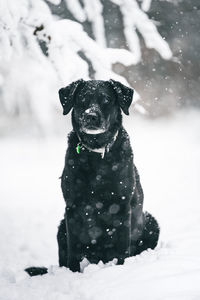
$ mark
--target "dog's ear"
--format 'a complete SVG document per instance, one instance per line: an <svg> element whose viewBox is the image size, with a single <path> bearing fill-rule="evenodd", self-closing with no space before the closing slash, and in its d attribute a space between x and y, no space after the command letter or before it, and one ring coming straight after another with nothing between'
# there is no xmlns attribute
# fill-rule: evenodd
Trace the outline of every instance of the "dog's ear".
<svg viewBox="0 0 200 300"><path fill-rule="evenodd" d="M119 103L120 107L125 114L128 115L129 115L129 108L131 104L133 97L134 90L133 89L128 87L117 81L110 79L109 81L111 84L117 96L117 99Z"/></svg>
<svg viewBox="0 0 200 300"><path fill-rule="evenodd" d="M85 80L81 79L74 82L73 82L69 85L64 88L61 88L58 93L59 93L60 102L61 102L63 109L63 115L65 115L69 113L72 108L74 104L74 102L75 94L80 86L85 82L83 81Z"/></svg>

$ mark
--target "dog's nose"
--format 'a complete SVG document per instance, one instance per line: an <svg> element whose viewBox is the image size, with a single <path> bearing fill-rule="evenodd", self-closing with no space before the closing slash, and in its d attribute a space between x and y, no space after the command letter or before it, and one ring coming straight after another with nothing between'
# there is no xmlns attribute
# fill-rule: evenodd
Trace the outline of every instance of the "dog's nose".
<svg viewBox="0 0 200 300"><path fill-rule="evenodd" d="M86 113L85 118L86 123L89 125L98 125L99 119L98 113L96 112L89 112L91 113Z"/></svg>
<svg viewBox="0 0 200 300"><path fill-rule="evenodd" d="M86 115L86 119L89 121L91 121L96 122L98 118L98 117L97 113L93 112L94 113L90 113Z"/></svg>

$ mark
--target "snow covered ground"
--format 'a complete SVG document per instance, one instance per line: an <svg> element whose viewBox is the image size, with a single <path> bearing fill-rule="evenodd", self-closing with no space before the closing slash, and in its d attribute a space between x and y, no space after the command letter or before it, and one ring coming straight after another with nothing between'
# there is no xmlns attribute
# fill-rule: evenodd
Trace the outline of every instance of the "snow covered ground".
<svg viewBox="0 0 200 300"><path fill-rule="evenodd" d="M200 112L191 111L176 115L172 118L150 121L134 117L130 117L125 120L126 127L130 135L135 156L135 161L140 173L145 195L145 209L150 211L159 221L161 228L161 234L158 247L153 251L145 251L141 255L127 259L123 266L118 266L111 264L90 265L84 269L84 273L74 273L63 268L58 268L56 236L57 228L64 211L64 203L61 192L59 177L62 171L66 146L66 139L65 135L56 138L36 139L9 138L0 140L0 300L55 300L109 300L113 299L118 300L200 300L200 194L199 190L200 174ZM49 274L31 278L22 270L26 267L33 266L51 266Z"/></svg>

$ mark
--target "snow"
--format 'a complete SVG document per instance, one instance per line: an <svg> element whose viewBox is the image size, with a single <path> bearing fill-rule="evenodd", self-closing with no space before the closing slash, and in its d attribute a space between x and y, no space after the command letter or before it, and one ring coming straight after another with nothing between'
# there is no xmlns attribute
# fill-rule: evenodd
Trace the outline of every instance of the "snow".
<svg viewBox="0 0 200 300"><path fill-rule="evenodd" d="M67 7L74 16L78 21L82 22L86 21L86 15L84 10L81 6L78 0L65 0L65 2L67 6Z"/></svg>
<svg viewBox="0 0 200 300"><path fill-rule="evenodd" d="M167 60L172 58L172 52L169 46L166 42L160 35L154 23L150 20L148 16L145 12L149 8L151 3L146 0L146 1L142 3L142 11L140 8L136 0L110 0L115 4L119 5L122 13L124 25L124 33L130 49L134 55L135 63L136 64L141 60L141 56L140 41L136 30L138 30L144 39L147 48L154 49L160 54L162 58Z"/></svg>
<svg viewBox="0 0 200 300"><path fill-rule="evenodd" d="M49 0L49 2L55 5L59 5L61 2L61 0Z"/></svg>
<svg viewBox="0 0 200 300"><path fill-rule="evenodd" d="M103 10L103 6L100 0L92 0L94 1L87 0L83 0L88 20L89 21L92 23L92 27L95 38L95 39L99 45L103 46L101 47L106 47L106 41L104 24L104 20L102 14Z"/></svg>
<svg viewBox="0 0 200 300"><path fill-rule="evenodd" d="M67 8L77 21L72 21L68 19L62 19L57 15L52 14L45 0L21 0L17 2L10 0L0 0L0 69L1 117L8 123L11 119L18 118L25 121L30 118L35 123L37 128L44 130L48 128L52 129L51 125L59 108L58 96L55 92L62 86L81 78L89 80L89 61L94 71L95 79L108 80L112 78L125 84L129 85L126 79L113 71L113 64L118 63L129 66L139 63L141 59L140 38L137 31L139 31L145 42L147 47L155 49L165 59L172 59L172 53L167 43L158 32L155 24L142 9L146 9L151 5L150 0L143 0L141 8L135 0L109 0L119 5L124 22L124 31L128 47L131 50L107 48L103 11L104 6L100 0L65 0ZM90 38L80 22L90 21L94 38ZM144 113L144 109L138 102L134 109ZM61 0L50 0L55 5L59 5ZM135 104L140 97L136 92L134 98ZM40 46L43 45L43 52Z"/></svg>
<svg viewBox="0 0 200 300"><path fill-rule="evenodd" d="M146 12L149 11L149 10L151 6L151 1L153 0L143 0L142 3L141 8L142 6L142 10Z"/></svg>
<svg viewBox="0 0 200 300"><path fill-rule="evenodd" d="M52 128L52 120L54 120L56 110L60 109L57 92L55 93L60 87L68 84L75 80L82 78L89 79L89 71L87 62L80 57L79 52L83 52L91 62L96 73L95 78L107 80L111 78L118 80L127 85L129 85L125 78L113 72L112 67L113 63L119 62L130 67L134 62L134 57L130 51L121 49L113 49L105 48L105 37L101 12L102 8L99 1L95 0L92 6L85 0L85 10L90 21L92 22L97 42L90 38L83 28L81 24L67 19L60 20L52 15L46 3L41 0L30 0L28 1L20 0L21 5L17 6L10 0L6 5L4 1L0 0L0 16L4 25L0 28L1 35L0 40L1 51L0 60L0 74L1 98L0 102L3 109L3 116L8 118L15 116L17 111L21 118L27 118L28 113L32 121L34 120L38 127L43 129ZM68 6L72 5L73 8L82 19L80 10L84 11L77 0L72 3L68 0ZM43 54L37 40L45 42L48 56ZM139 99L138 95L135 93L135 103ZM78 10L76 4L80 6Z"/></svg>
<svg viewBox="0 0 200 300"><path fill-rule="evenodd" d="M67 269L58 267L56 237L57 227L64 211L64 203L61 192L59 177L62 171L66 146L65 133L56 137L49 137L42 139L5 138L0 140L0 201L0 300L22 300L26 299L65 300L103 300L120 299L133 300L200 300L200 241L199 237L200 227L199 183L200 163L200 113L195 111L187 111L170 118L165 118L157 120L147 120L134 116L124 118L124 122L130 135L135 157L135 162L139 170L145 195L145 209L151 212L157 219L161 227L161 234L159 244L155 250L146 251L135 257L128 258L123 266L117 266L115 261L105 264L91 265L85 260L82 264L83 273L73 273ZM50 266L49 274L30 278L23 270L26 266Z"/></svg>

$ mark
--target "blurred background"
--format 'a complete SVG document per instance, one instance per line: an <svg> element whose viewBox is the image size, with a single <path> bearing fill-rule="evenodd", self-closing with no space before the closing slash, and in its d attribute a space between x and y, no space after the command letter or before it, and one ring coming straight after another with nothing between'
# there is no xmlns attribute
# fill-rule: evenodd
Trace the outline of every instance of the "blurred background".
<svg viewBox="0 0 200 300"><path fill-rule="evenodd" d="M170 115L177 111L192 108L199 109L200 105L199 97L200 91L200 41L199 37L200 29L200 4L198 0L56 0L19 0L16 4L11 0L0 0L0 136L12 136L21 135L44 136L63 132L63 120L57 92L59 88L65 86L71 82L80 78L108 79L113 78L131 86L136 90L132 112L143 115L149 119Z"/></svg>

